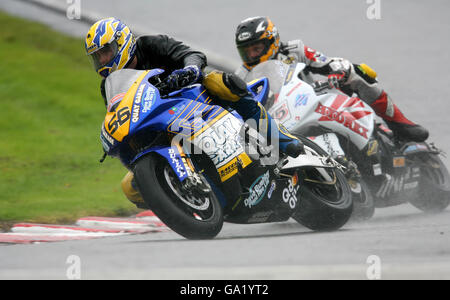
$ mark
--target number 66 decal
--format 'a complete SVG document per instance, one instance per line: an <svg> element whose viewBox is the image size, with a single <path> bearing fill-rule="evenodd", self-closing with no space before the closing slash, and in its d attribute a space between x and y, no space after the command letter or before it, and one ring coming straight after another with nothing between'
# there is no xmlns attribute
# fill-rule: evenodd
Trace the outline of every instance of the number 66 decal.
<svg viewBox="0 0 450 300"><path fill-rule="evenodd" d="M118 111L117 112L111 119L108 124L108 130L112 136L115 132L116 132L118 128L124 124L130 119L131 115L130 111L129 111L128 107L124 107Z"/></svg>

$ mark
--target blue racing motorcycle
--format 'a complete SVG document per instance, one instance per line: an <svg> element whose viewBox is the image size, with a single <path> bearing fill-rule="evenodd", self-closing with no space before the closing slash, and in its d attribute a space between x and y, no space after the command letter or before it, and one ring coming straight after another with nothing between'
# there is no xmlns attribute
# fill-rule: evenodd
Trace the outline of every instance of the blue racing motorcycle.
<svg viewBox="0 0 450 300"><path fill-rule="evenodd" d="M350 188L338 163L331 158L312 142L306 141L304 153L295 159L281 155L273 160L273 151L261 151L261 149L272 149L260 142L265 140L248 126L237 113L214 104L213 99L200 83L171 92L160 75L165 71L158 69L144 71L126 69L113 72L104 83L108 104L106 116L101 128L101 141L106 154L120 159L124 166L133 172L140 193L147 205L166 225L179 234L190 239L206 239L216 237L225 222L244 224L288 221L291 217L311 230L337 230L349 220L353 208ZM269 90L267 78L248 84L248 90L258 102L268 97Z"/></svg>

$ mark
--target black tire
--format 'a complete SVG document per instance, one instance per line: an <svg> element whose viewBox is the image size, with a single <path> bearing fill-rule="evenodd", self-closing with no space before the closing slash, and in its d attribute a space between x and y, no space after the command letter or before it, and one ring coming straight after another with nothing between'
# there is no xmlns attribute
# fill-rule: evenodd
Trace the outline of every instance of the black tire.
<svg viewBox="0 0 450 300"><path fill-rule="evenodd" d="M330 231L337 230L346 224L352 215L353 209L353 205L351 191L344 174L339 170L334 170L336 177L336 185L326 187L325 185L313 187L309 185L303 185L300 189L299 199L300 203L296 212L293 217L297 222L312 230L319 231Z"/></svg>
<svg viewBox="0 0 450 300"><path fill-rule="evenodd" d="M142 197L149 207L169 228L186 238L191 239L210 239L215 237L220 231L223 225L223 212L219 202L213 192L206 195L204 199L196 198L199 200L204 200L208 204L207 209L196 210L195 208L190 206L182 201L188 201L184 197L188 198L187 194L180 191L181 185L173 170L165 159L155 154L151 154L145 156L138 161L134 168L135 179Z"/></svg>
<svg viewBox="0 0 450 300"><path fill-rule="evenodd" d="M344 174L337 169L327 171L334 176L336 180L335 184L306 183L301 186L299 193L299 205L296 212L293 217L297 222L312 230L319 231L330 231L337 230L347 223L351 216L353 211L353 205L351 189ZM316 144L308 139L301 136L297 136L305 145L311 148L319 154L323 155L327 155L325 151ZM306 172L315 172L311 170Z"/></svg>
<svg viewBox="0 0 450 300"><path fill-rule="evenodd" d="M355 221L364 221L372 218L375 212L375 205L373 196L369 187L363 179L359 179L359 187L353 187L351 182L349 183L351 188L352 193L353 205L353 214L351 219Z"/></svg>
<svg viewBox="0 0 450 300"><path fill-rule="evenodd" d="M419 184L419 192L417 197L410 199L410 203L417 208L428 213L435 213L440 212L446 209L450 203L450 178L448 170L437 154L427 154L421 158L421 178Z"/></svg>

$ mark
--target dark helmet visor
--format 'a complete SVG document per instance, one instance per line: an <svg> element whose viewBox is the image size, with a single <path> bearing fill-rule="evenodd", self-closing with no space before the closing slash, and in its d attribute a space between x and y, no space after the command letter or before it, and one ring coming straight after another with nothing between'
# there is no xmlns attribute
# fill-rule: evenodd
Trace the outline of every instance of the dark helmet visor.
<svg viewBox="0 0 450 300"><path fill-rule="evenodd" d="M113 43L107 44L103 47L90 55L89 56L91 57L94 68L97 70L111 63L115 58L118 53L118 45L116 41L111 42Z"/></svg>

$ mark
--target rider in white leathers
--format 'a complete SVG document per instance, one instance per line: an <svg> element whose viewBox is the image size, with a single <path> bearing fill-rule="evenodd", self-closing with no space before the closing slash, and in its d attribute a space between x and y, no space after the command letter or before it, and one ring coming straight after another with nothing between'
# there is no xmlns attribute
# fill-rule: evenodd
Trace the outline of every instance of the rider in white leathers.
<svg viewBox="0 0 450 300"><path fill-rule="evenodd" d="M287 63L300 62L305 63L307 67L304 80L312 84L312 74L327 76L329 87L339 89L348 94L356 93L359 97L373 108L377 115L381 117L398 138L403 140L421 142L427 140L429 133L425 128L407 119L384 90L378 84L375 72L365 64L357 65L343 58L332 58L304 45L301 40L293 40L286 43L281 43L277 29L268 17L253 17L242 21L238 26L236 32L236 45L243 62L235 74L244 79L247 73L258 64L271 59L276 59Z"/></svg>

